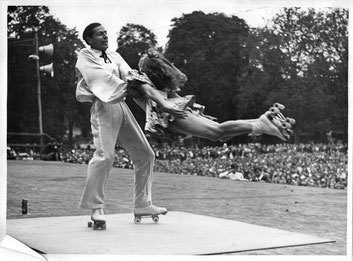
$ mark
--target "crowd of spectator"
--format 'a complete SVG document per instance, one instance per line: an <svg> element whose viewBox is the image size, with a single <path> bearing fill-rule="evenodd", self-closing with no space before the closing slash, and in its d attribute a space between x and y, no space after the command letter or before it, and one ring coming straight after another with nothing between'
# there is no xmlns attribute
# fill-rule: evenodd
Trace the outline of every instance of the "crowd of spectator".
<svg viewBox="0 0 353 261"><path fill-rule="evenodd" d="M348 162L347 153L347 146L340 144L329 146L326 144L282 144L272 145L250 144L237 145L218 147L206 147L201 149L195 148L191 150L183 148L166 148L156 151L157 160L155 169L162 172L179 173L185 175L191 175L206 176L239 180L259 181L295 185L341 189L345 189L347 185Z"/></svg>
<svg viewBox="0 0 353 261"><path fill-rule="evenodd" d="M230 146L225 145L218 147L174 147L167 146L159 147L153 147L156 156L155 167L155 171L172 173L173 174L206 176L226 179L248 181L256 181L295 185L340 189L345 189L347 185L348 164L347 151L348 146L341 143L333 144L316 144L312 143L306 144L287 144L265 145L253 143L249 144L230 145ZM60 146L60 160L64 162L87 164L93 155L94 149L90 148L69 150ZM133 164L127 151L120 147L117 148L113 167L133 169Z"/></svg>

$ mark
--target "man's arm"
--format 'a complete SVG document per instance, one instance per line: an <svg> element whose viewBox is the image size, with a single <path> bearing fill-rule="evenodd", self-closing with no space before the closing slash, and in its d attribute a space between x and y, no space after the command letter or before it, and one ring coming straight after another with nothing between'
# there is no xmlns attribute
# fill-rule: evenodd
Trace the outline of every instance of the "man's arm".
<svg viewBox="0 0 353 261"><path fill-rule="evenodd" d="M104 102L109 103L115 103L120 101L124 99L127 94L127 83L115 75L111 73L107 72L99 60L88 50L83 50L79 53L77 62L76 67L82 75L85 82L92 93L99 99Z"/></svg>

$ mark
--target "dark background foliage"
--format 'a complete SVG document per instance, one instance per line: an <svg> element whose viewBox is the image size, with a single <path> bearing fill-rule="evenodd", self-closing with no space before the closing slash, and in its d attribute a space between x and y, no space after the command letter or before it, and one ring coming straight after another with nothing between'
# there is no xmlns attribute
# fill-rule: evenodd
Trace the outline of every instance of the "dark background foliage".
<svg viewBox="0 0 353 261"><path fill-rule="evenodd" d="M180 94L194 94L197 98L197 102L206 106L206 113L216 117L221 121L243 118L256 118L275 102L286 104L285 114L296 119L295 134L291 142L327 142L326 137L327 130L332 130L345 142L347 141L348 123L348 9L330 9L324 13L315 9L285 8L264 28L251 28L240 18L219 13L207 14L197 11L172 19L172 25L165 48L159 47L154 33L142 25L128 24L121 28L117 41L118 45L117 51L121 54L131 67L136 69L139 58L152 46L160 51L188 76L188 80ZM34 61L28 59L29 55L36 53L32 40L37 30L40 46L52 43L54 47L54 55L50 57L40 53L40 65L54 63L54 78L41 73L43 120L43 131L58 140L71 146L78 142L91 139L89 119L89 103L78 103L75 98L76 77L75 72L76 52L85 46L75 29L70 29L52 16L46 6L9 6L8 14L8 132L38 132L37 80ZM145 118L141 109L129 97L127 101L142 128ZM251 139L247 136L241 136L228 141L232 143L247 142ZM279 142L277 138L263 137L262 142ZM212 142L195 138L193 142L208 144Z"/></svg>

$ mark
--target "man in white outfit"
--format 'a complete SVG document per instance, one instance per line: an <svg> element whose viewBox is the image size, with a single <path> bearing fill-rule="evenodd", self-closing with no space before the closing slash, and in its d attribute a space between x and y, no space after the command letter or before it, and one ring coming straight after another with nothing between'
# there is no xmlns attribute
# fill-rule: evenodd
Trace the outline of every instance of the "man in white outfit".
<svg viewBox="0 0 353 261"><path fill-rule="evenodd" d="M118 53L107 51L108 45L107 31L100 23L93 23L87 26L83 34L83 38L90 47L82 49L78 54L78 59L76 65L76 71L78 78L76 93L77 100L81 102L91 102L91 127L96 150L88 166L86 183L80 203L80 208L92 209L91 220L105 224L104 210L104 191L108 181L109 173L113 165L116 143L125 148L131 156L135 168L133 205L135 214L165 214L168 209L152 205L151 191L153 167L155 156L145 136L124 100L127 94L127 88L126 77L131 68ZM170 112L178 113L172 109Z"/></svg>

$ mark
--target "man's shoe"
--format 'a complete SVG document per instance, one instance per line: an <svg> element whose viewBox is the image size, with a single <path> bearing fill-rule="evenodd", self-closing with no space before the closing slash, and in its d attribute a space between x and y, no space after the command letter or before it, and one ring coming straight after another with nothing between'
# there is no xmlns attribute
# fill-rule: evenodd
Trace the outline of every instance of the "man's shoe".
<svg viewBox="0 0 353 261"><path fill-rule="evenodd" d="M137 224L141 223L141 219L145 217L152 217L152 219L154 223L158 223L160 214L166 215L167 213L167 209L162 207L158 207L153 205L150 205L150 206L142 208L135 208L134 211L134 215L135 219L134 220L135 224Z"/></svg>
<svg viewBox="0 0 353 261"><path fill-rule="evenodd" d="M137 215L155 215L164 214L164 216L167 212L167 209L162 207L158 207L153 205L148 206L143 208L134 208L134 214Z"/></svg>
<svg viewBox="0 0 353 261"><path fill-rule="evenodd" d="M106 220L104 216L103 209L92 209L91 219L93 222L93 230L105 230L106 228ZM92 227L92 221L88 222L88 227Z"/></svg>
<svg viewBox="0 0 353 261"><path fill-rule="evenodd" d="M104 214L103 209L99 208L100 209L94 209L92 210L91 219L93 221L106 221Z"/></svg>

